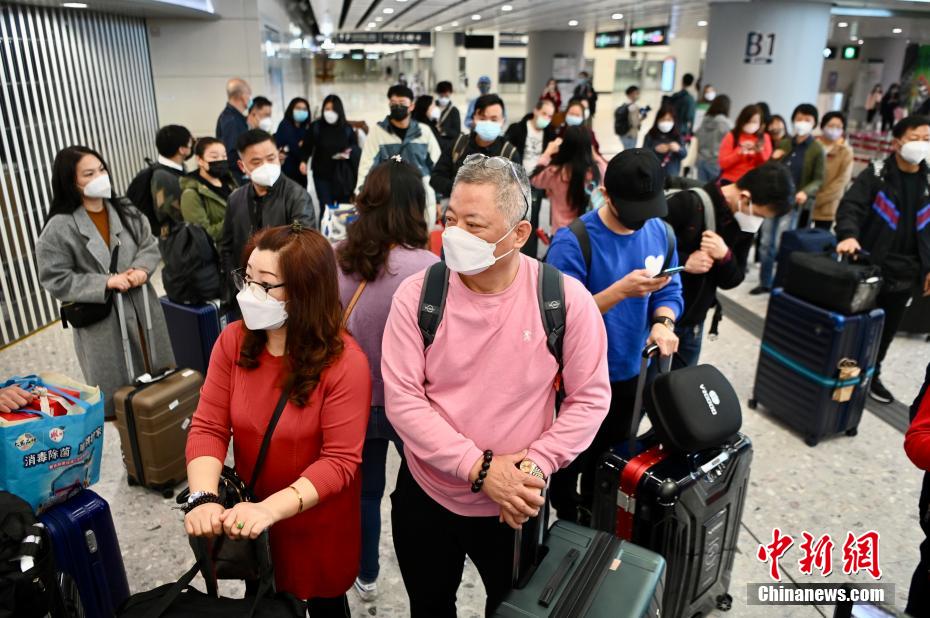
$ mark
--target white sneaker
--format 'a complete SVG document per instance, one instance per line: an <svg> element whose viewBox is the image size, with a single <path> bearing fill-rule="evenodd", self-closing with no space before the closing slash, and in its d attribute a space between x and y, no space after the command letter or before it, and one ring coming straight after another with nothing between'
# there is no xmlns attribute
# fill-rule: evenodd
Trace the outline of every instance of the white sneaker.
<svg viewBox="0 0 930 618"><path fill-rule="evenodd" d="M363 582L360 578L356 578L354 584L354 588L363 602L373 602L377 597L378 590L376 581L368 583Z"/></svg>

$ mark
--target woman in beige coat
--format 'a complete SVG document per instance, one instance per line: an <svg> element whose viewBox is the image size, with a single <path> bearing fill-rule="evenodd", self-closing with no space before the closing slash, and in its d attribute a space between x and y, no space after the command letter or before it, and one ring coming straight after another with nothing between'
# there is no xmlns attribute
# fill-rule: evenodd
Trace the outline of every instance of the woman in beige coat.
<svg viewBox="0 0 930 618"><path fill-rule="evenodd" d="M845 139L846 119L841 112L830 112L825 114L821 122L822 135L818 138L825 150L826 158L823 184L817 194L813 212L814 227L828 230L832 228L837 208L844 193L851 180L853 165L853 151Z"/></svg>

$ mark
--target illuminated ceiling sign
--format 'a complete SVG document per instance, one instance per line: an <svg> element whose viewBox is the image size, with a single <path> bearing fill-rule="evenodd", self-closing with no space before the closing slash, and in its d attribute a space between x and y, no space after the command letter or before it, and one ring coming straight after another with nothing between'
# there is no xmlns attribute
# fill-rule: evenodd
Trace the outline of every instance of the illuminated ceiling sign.
<svg viewBox="0 0 930 618"><path fill-rule="evenodd" d="M617 30L619 31L603 32L596 33L594 40L594 47L599 49L608 48L623 47L626 31L624 30Z"/></svg>
<svg viewBox="0 0 930 618"><path fill-rule="evenodd" d="M668 45L668 26L659 27L633 30L630 35L630 45L633 47L640 47Z"/></svg>

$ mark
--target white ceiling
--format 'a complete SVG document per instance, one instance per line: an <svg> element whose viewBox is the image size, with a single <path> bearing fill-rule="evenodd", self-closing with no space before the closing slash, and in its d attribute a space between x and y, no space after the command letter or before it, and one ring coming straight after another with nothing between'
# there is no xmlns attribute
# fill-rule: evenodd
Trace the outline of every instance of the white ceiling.
<svg viewBox="0 0 930 618"><path fill-rule="evenodd" d="M144 17L214 18L215 14L212 0L74 0L87 4L89 10ZM65 0L5 0L17 4L24 4L60 8Z"/></svg>

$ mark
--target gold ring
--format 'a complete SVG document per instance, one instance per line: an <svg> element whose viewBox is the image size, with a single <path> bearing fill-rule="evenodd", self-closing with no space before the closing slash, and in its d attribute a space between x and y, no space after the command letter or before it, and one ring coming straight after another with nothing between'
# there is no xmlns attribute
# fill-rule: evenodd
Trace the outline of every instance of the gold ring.
<svg viewBox="0 0 930 618"><path fill-rule="evenodd" d="M240 530L244 528L244 523L242 522L237 522L236 524L236 528Z"/></svg>

